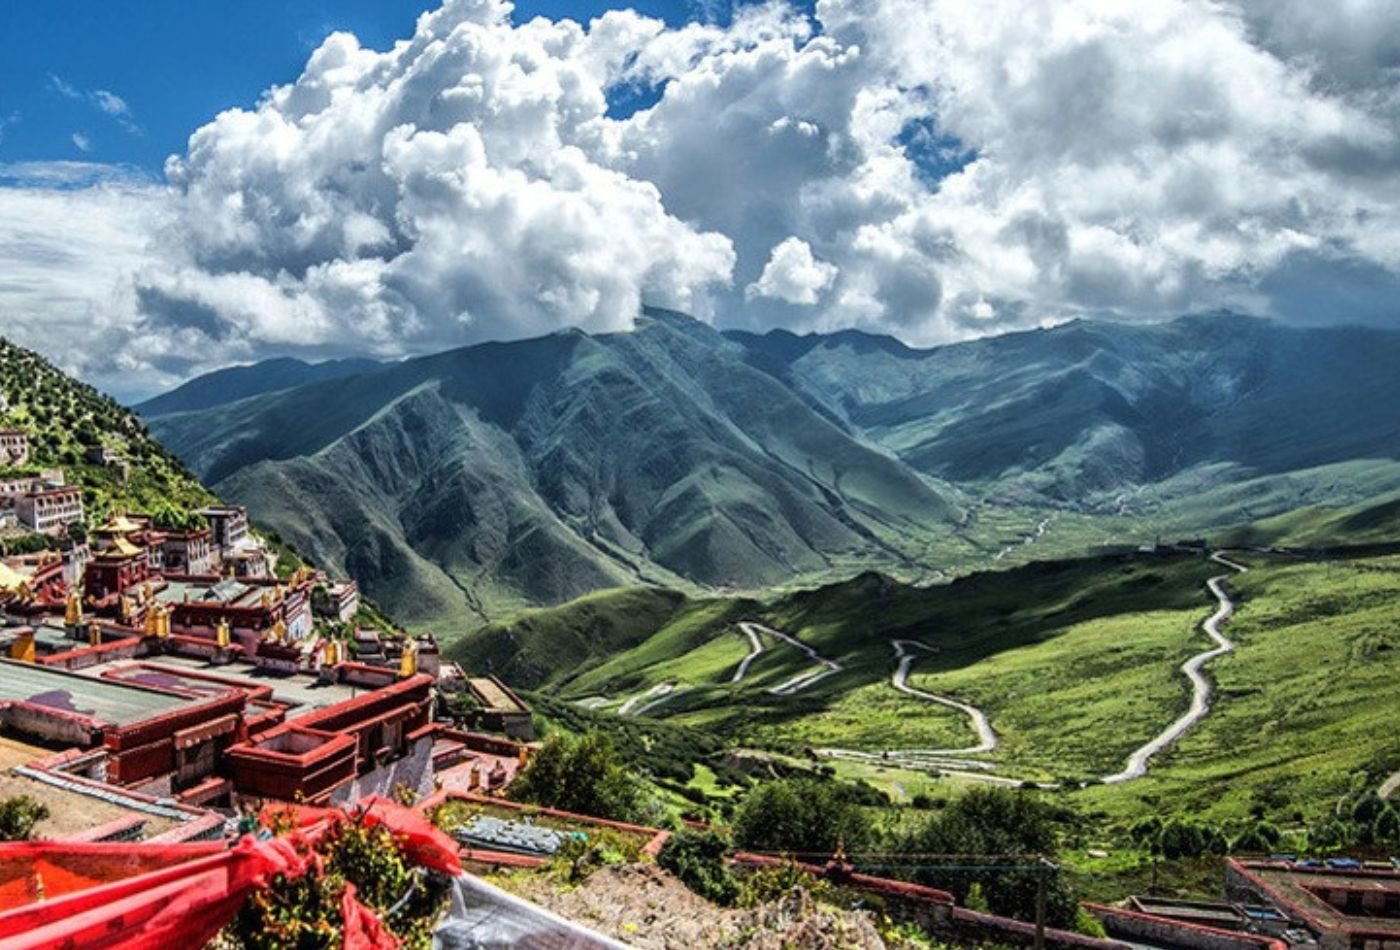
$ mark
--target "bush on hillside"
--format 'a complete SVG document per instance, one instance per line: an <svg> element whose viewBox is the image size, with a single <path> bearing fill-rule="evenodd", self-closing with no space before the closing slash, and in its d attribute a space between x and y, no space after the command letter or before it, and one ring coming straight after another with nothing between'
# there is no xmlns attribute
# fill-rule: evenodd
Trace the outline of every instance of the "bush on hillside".
<svg viewBox="0 0 1400 950"><path fill-rule="evenodd" d="M763 852L780 852L816 856L833 854L840 847L853 852L866 848L873 836L872 826L850 789L836 783L807 778L793 778L764 783L747 794L735 815L734 830L736 844L745 849Z"/></svg>
<svg viewBox="0 0 1400 950"><path fill-rule="evenodd" d="M516 800L588 815L622 821L634 821L640 819L642 808L642 788L632 772L627 768L607 735L598 731L576 738L558 734L550 736L510 787L511 797Z"/></svg>
<svg viewBox="0 0 1400 950"><path fill-rule="evenodd" d="M1056 926L1073 926L1078 903L1056 867L1038 860L1054 856L1061 825L1072 817L1026 791L988 787L973 789L930 815L900 843L902 852L920 855L920 867L912 874L917 881L950 891L962 904L972 893L980 893L993 913L1033 920L1040 877L1045 877L1048 922ZM955 856L940 861L931 855ZM984 862L974 856L987 856Z"/></svg>
<svg viewBox="0 0 1400 950"><path fill-rule="evenodd" d="M657 864L680 879L689 888L714 903L727 906L734 903L739 893L739 885L726 862L730 852L729 842L717 832L684 830L670 837L657 855Z"/></svg>

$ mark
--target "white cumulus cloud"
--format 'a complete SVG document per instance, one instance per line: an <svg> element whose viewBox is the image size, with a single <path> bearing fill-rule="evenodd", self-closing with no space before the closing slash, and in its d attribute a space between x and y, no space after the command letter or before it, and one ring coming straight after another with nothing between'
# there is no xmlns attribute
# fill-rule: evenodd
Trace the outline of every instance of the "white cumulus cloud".
<svg viewBox="0 0 1400 950"><path fill-rule="evenodd" d="M838 273L838 267L814 258L810 245L799 237L789 237L775 247L759 279L745 288L748 298L766 297L801 305L811 305L817 303L821 293L834 282Z"/></svg>
<svg viewBox="0 0 1400 950"><path fill-rule="evenodd" d="M516 24L500 0L449 0L388 51L367 50L350 34L329 35L293 83L269 89L257 106L214 116L166 166L167 184L51 195L65 213L100 218L139 201L146 209L115 230L160 224L136 242L150 250L139 260L124 236L112 265L131 265L104 316L109 350L156 381L268 353L397 355L578 325L595 331L627 328L643 302L679 308L729 326L823 330L854 325L927 344L1096 313L1147 319L1226 306L1298 320L1394 320L1400 243L1400 6L1375 0L1344 0L1327 8L1297 0L1167 0L1145 5L1083 0L819 0L811 17L780 1L740 7L729 26L693 23L679 28L625 9L583 24L539 18ZM45 271L38 252L0 290L0 305L42 313L44 293L88 293ZM69 224L35 210L39 191L0 192L0 222L51 222L59 246ZM80 90L53 76L53 89L129 119L120 96ZM649 107L613 118L608 103L643 95Z"/></svg>

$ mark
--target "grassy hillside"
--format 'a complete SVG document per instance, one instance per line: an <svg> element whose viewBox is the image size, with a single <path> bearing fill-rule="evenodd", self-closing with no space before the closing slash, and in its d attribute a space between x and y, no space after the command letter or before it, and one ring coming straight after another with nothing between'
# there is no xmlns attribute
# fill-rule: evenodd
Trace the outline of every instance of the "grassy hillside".
<svg viewBox="0 0 1400 950"><path fill-rule="evenodd" d="M1400 353L1400 333L1359 328L1295 329L1256 319L1213 313L1145 327L1085 321L927 350L912 350L887 339L851 333L799 338L777 331L764 337L730 334L750 351L754 363L788 382L809 399L920 470L959 483L982 483L1068 502L1157 482L1200 466L1227 464L1240 468L1235 478L1274 474L1361 458L1396 459L1400 420L1400 380L1391 369Z"/></svg>
<svg viewBox="0 0 1400 950"><path fill-rule="evenodd" d="M556 604L609 586L648 585L719 594L770 592L841 580L871 568L911 582L1230 529L1309 506L1359 504L1400 491L1399 332L1353 328L1302 329L1226 314L1198 315L1152 326L1087 321L925 350L859 332L814 335L721 333L678 314L652 310L627 334L565 332L534 340L481 345L211 406L208 392L242 395L322 368L251 367L195 382L172 404L210 407L156 418L154 430L216 488L328 566L354 574L369 594L400 615L455 637L529 607Z"/></svg>
<svg viewBox="0 0 1400 950"><path fill-rule="evenodd" d="M152 426L220 490L324 564L355 576L369 593L397 614L455 635L532 604L558 603L599 588L628 584L744 589L844 575L871 565L917 569L930 546L966 547L953 530L960 514L939 485L853 438L774 379L746 364L741 350L704 325L677 315L654 311L634 332L593 337L574 332L509 344L491 344L406 362L368 374L254 397L203 412L163 415Z"/></svg>
<svg viewBox="0 0 1400 950"><path fill-rule="evenodd" d="M547 695L576 704L618 703L665 682L680 692L645 716L721 736L732 747L757 747L803 759L809 747L862 749L969 746L975 738L965 715L891 689L892 639L916 639L930 647L912 666L910 685L975 704L987 713L1002 743L987 759L1000 776L1090 784L1057 793L1115 827L1148 812L1240 820L1259 809L1287 825L1298 811L1310 820L1326 812L1360 773L1373 785L1400 766L1400 742L1382 720L1400 704L1400 556L1318 563L1255 556L1249 573L1228 578L1240 607L1226 630L1238 649L1207 667L1219 688L1208 717L1175 746L1154 759L1147 777L1111 787L1093 783L1185 711L1191 692L1178 667L1209 644L1198 625L1216 606L1202 584L1225 569L1196 555L1125 555L1043 563L965 577L946 585L915 589L876 574L762 603L729 599L695 599L658 591L614 591L522 618L460 645L459 656L497 669L526 672ZM812 666L804 656L771 642L738 685L731 678L751 646L734 625L752 618L794 635L845 669L795 696L773 696L766 689ZM955 791L966 782L881 764L836 762L838 775L872 782L898 798Z"/></svg>
<svg viewBox="0 0 1400 950"><path fill-rule="evenodd" d="M1278 546L1300 548L1323 548L1339 546L1380 545L1400 544L1400 496L1379 501L1352 505L1313 505L1229 530L1221 535L1221 543L1237 546Z"/></svg>
<svg viewBox="0 0 1400 950"><path fill-rule="evenodd" d="M88 520L97 521L113 510L150 510L165 504L190 509L215 500L182 463L152 438L141 421L109 397L68 376L36 354L0 338L0 390L9 409L0 414L0 425L22 429L29 434L32 468L62 467L69 482L83 487ZM85 450L101 444L114 449L128 464L125 477L119 468L93 464L84 459Z"/></svg>

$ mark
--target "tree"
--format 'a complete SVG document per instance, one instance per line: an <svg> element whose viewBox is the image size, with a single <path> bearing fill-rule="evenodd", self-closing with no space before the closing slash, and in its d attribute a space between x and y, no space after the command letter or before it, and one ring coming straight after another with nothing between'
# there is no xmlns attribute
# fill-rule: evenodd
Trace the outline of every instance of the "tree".
<svg viewBox="0 0 1400 950"><path fill-rule="evenodd" d="M0 801L0 841L20 841L29 839L35 825L49 817L49 810L45 805L26 795L21 795Z"/></svg>
<svg viewBox="0 0 1400 950"><path fill-rule="evenodd" d="M625 765L607 735L600 732L592 732L576 739L557 733L547 739L542 748L532 756L525 769L510 786L511 796L516 800L608 819L630 821L639 818L642 802L642 790L634 775Z"/></svg>
<svg viewBox="0 0 1400 950"><path fill-rule="evenodd" d="M872 833L870 821L856 802L851 792L837 783L809 778L792 778L762 784L750 791L738 809L734 822L735 841L743 848L758 851L830 855L843 846L849 850L860 850L870 841Z"/></svg>
<svg viewBox="0 0 1400 950"><path fill-rule="evenodd" d="M1188 857L1199 857L1207 852L1208 839L1201 826L1193 822L1176 819L1172 819L1163 826L1160 836L1160 850L1162 855L1169 859Z"/></svg>
<svg viewBox="0 0 1400 950"><path fill-rule="evenodd" d="M1059 870L1038 860L1054 856L1059 826L1066 816L1029 791L987 787L972 789L929 818L904 839L902 850L923 855L956 855L945 868L931 859L914 874L919 882L949 890L962 904L974 893L980 893L992 912L1023 919L1034 919L1037 894L1043 876L1046 892L1046 920L1057 927L1073 925L1078 904ZM964 856L988 856L984 867L980 861Z"/></svg>
<svg viewBox="0 0 1400 950"><path fill-rule="evenodd" d="M1387 803L1374 820L1372 827L1372 839L1376 844L1386 846L1393 849L1400 849L1400 811L1395 808L1393 804Z"/></svg>
<svg viewBox="0 0 1400 950"><path fill-rule="evenodd" d="M1231 850L1237 853L1267 853L1276 848L1281 839L1281 832L1276 826L1268 822L1259 821L1246 829L1237 836L1232 843Z"/></svg>

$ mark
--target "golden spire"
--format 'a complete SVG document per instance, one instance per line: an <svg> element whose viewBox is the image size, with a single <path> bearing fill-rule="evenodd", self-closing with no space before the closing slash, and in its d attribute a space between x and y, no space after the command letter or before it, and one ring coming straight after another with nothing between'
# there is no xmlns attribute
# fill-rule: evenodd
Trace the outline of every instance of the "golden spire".
<svg viewBox="0 0 1400 950"><path fill-rule="evenodd" d="M71 628L77 626L82 622L83 616L80 596L75 588L70 588L67 594L65 612L65 625Z"/></svg>
<svg viewBox="0 0 1400 950"><path fill-rule="evenodd" d="M87 628L88 630L89 644L92 646L99 646L101 643L101 634L99 624L94 620L89 623Z"/></svg>
<svg viewBox="0 0 1400 950"><path fill-rule="evenodd" d="M279 642L284 642L287 638L287 627L283 619L279 617L272 626L272 635L273 639Z"/></svg>
<svg viewBox="0 0 1400 950"><path fill-rule="evenodd" d="M158 605L153 605L146 613L143 626L145 634L149 636L159 636L160 626L160 610Z"/></svg>
<svg viewBox="0 0 1400 950"><path fill-rule="evenodd" d="M231 634L230 627L226 617L221 617L216 627L216 640L219 647L224 648L230 646Z"/></svg>
<svg viewBox="0 0 1400 950"><path fill-rule="evenodd" d="M401 659L399 674L401 678L411 677L417 673L417 649L410 643L405 643Z"/></svg>

